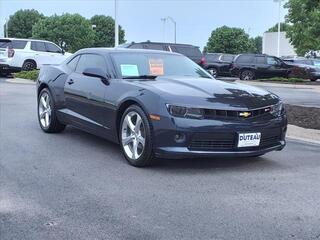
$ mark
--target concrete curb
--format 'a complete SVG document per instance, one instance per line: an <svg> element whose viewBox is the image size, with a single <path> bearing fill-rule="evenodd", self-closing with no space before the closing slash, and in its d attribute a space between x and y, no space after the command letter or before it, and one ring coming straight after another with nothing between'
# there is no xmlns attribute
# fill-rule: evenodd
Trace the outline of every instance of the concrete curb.
<svg viewBox="0 0 320 240"><path fill-rule="evenodd" d="M318 144L320 145L320 130L312 129L308 129L300 127L293 125L288 125L287 136L290 139L292 139L307 142L311 143Z"/></svg>
<svg viewBox="0 0 320 240"><path fill-rule="evenodd" d="M36 82L31 80L19 78L14 78L12 79L7 79L6 82L17 84L32 84L34 85L35 83Z"/></svg>

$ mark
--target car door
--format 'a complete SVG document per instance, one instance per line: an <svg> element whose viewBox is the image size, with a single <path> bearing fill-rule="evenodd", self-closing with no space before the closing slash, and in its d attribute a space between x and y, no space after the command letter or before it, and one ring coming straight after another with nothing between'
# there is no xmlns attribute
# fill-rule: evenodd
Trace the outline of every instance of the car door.
<svg viewBox="0 0 320 240"><path fill-rule="evenodd" d="M105 59L102 55L92 54L84 54L76 56L79 58L74 71L70 73L65 84L64 91L66 107L72 117L72 121L76 124L92 130L100 131L101 129L108 130L109 128L106 124L106 112L105 93L108 86L97 77L90 77L83 74L84 70L90 68L99 68L107 74L107 67Z"/></svg>
<svg viewBox="0 0 320 240"><path fill-rule="evenodd" d="M46 47L48 55L50 56L50 60L52 64L59 64L63 62L66 58L63 53L62 49L58 47L58 46L54 44L49 42L45 42Z"/></svg>
<svg viewBox="0 0 320 240"><path fill-rule="evenodd" d="M41 68L42 65L47 64L53 64L52 60L47 52L45 42L41 41L31 41L31 49L33 52L34 53L30 54L32 58L33 59L35 60L37 64L37 68Z"/></svg>
<svg viewBox="0 0 320 240"><path fill-rule="evenodd" d="M269 66L268 77L283 77L287 76L288 70L289 69L284 66L285 65L281 60L275 57L269 57L268 55L267 59L267 63Z"/></svg>
<svg viewBox="0 0 320 240"><path fill-rule="evenodd" d="M265 56L257 56L255 57L255 61L256 73L257 77L269 77L270 73L270 69L271 67L268 63L267 65L267 60Z"/></svg>

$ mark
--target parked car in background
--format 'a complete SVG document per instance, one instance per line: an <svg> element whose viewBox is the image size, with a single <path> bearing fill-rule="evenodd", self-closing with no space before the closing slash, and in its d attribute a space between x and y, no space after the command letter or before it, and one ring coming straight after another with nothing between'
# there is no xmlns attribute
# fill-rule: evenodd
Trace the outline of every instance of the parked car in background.
<svg viewBox="0 0 320 240"><path fill-rule="evenodd" d="M234 60L233 64L231 68L231 72L232 76L238 77L242 80L252 80L258 78L284 77L288 77L292 67L288 65L280 59L276 57L263 54L241 54L236 56Z"/></svg>
<svg viewBox="0 0 320 240"><path fill-rule="evenodd" d="M158 50L179 53L189 58L201 66L203 61L202 54L199 47L187 44L167 43L157 42L145 41L147 42L142 42L136 43L134 42L120 45L119 48L143 49Z"/></svg>
<svg viewBox="0 0 320 240"><path fill-rule="evenodd" d="M287 117L281 100L273 94L265 90L237 83L229 83L216 80L198 65L186 57L179 54L160 51L155 51L120 49L95 48L80 50L61 65L49 65L41 68L37 85L38 118L41 129L46 133L61 132L69 124L120 144L124 156L131 165L141 167L152 163L154 158L217 157L227 156L240 157L256 157L271 151L282 150L286 144L285 138L287 126Z"/></svg>
<svg viewBox="0 0 320 240"><path fill-rule="evenodd" d="M315 81L320 78L320 59L316 59L298 58L284 58L283 61L287 64L291 66L292 66L292 70L290 74L290 76L294 77L298 77L306 79L310 79L311 81Z"/></svg>
<svg viewBox="0 0 320 240"><path fill-rule="evenodd" d="M39 69L42 65L47 64L58 64L65 60L70 54L63 51L60 47L53 43L48 41L31 39L0 38L0 72L11 73L9 72L27 71L35 69Z"/></svg>
<svg viewBox="0 0 320 240"><path fill-rule="evenodd" d="M235 55L230 54L212 53L208 53L203 56L202 67L208 71L213 77L224 76L231 76L230 70L234 59Z"/></svg>

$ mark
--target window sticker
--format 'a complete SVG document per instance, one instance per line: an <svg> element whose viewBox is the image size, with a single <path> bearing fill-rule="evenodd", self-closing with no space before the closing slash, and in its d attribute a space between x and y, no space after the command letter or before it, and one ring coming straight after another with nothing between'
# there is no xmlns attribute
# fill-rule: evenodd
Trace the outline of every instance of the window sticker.
<svg viewBox="0 0 320 240"><path fill-rule="evenodd" d="M139 76L138 66L136 65L126 64L121 64L120 66L121 68L121 72L122 76Z"/></svg>
<svg viewBox="0 0 320 240"><path fill-rule="evenodd" d="M164 72L163 59L149 59L149 64L150 74L153 75L158 75L156 76L164 75Z"/></svg>

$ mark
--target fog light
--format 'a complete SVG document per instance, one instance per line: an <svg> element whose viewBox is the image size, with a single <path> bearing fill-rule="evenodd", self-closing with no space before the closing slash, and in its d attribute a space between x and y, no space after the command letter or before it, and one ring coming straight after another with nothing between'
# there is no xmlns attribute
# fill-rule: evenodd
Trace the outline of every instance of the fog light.
<svg viewBox="0 0 320 240"><path fill-rule="evenodd" d="M175 142L180 143L184 142L186 138L184 134L180 133L176 133L178 134L175 134L174 138Z"/></svg>

